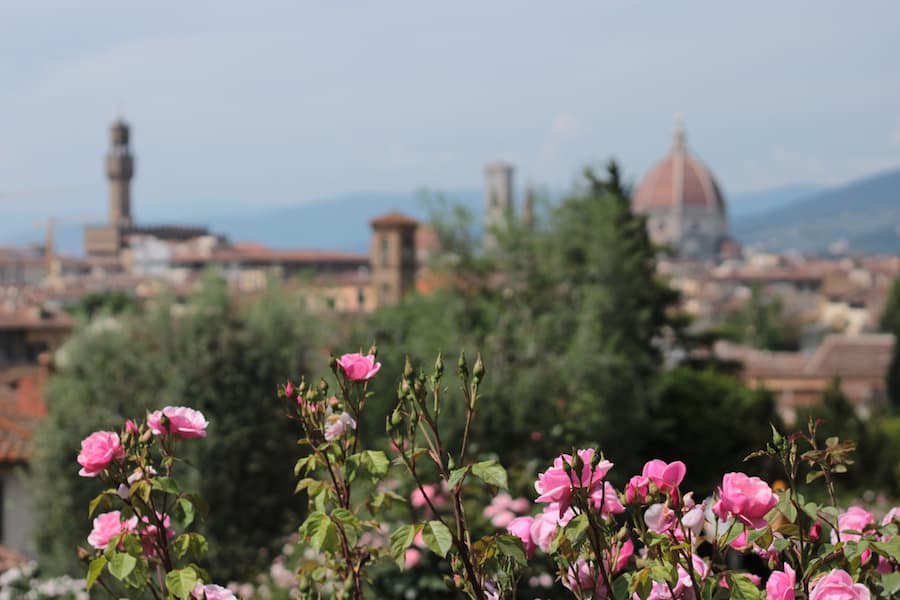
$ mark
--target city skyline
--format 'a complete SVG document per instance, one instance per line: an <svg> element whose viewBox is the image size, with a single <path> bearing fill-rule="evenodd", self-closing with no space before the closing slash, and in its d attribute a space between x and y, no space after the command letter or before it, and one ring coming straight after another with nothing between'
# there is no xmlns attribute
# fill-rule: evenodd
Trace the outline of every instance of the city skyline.
<svg viewBox="0 0 900 600"><path fill-rule="evenodd" d="M793 6L726 7L706 2L678 8L614 3L538 7L499 2L484 6L427 7L400 2L388 9L358 4L344 11L325 6L267 4L269 12L204 3L144 8L102 3L76 7L36 4L0 7L0 51L15 58L0 67L6 86L0 100L0 203L15 218L19 198L61 215L103 215L107 185L101 167L108 125L120 111L133 126L137 168L135 198L138 214L160 214L188 203L199 213L219 207L280 206L349 193L478 187L483 163L499 157L516 164L519 180L564 189L585 164L618 157L628 178L636 182L669 147L676 112L685 115L688 145L714 172L728 195L791 183L834 184L900 164L900 79L895 68L900 42L889 34L900 8L888 3L867 4L868 13L833 2Z"/></svg>

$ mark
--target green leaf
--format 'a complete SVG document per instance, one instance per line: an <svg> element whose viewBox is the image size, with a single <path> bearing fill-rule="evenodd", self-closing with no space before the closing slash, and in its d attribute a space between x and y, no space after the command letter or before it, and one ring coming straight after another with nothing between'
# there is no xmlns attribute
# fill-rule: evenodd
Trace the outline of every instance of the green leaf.
<svg viewBox="0 0 900 600"><path fill-rule="evenodd" d="M448 482L448 487L452 490L456 489L464 480L471 467L467 466L451 470Z"/></svg>
<svg viewBox="0 0 900 600"><path fill-rule="evenodd" d="M727 536L724 541L723 545L727 546L736 539L743 533L744 529L743 525L736 523L731 527Z"/></svg>
<svg viewBox="0 0 900 600"><path fill-rule="evenodd" d="M311 454L296 461L294 469L294 475L298 476L302 473L308 473L314 470L316 465L316 454Z"/></svg>
<svg viewBox="0 0 900 600"><path fill-rule="evenodd" d="M384 452L376 450L368 450L363 453L361 462L363 466L373 479L378 480L387 475L390 465L390 461L387 457Z"/></svg>
<svg viewBox="0 0 900 600"><path fill-rule="evenodd" d="M317 552L328 551L334 551L337 547L339 542L337 528L334 523L330 518L326 517L323 519L319 520L318 524L310 537L310 544Z"/></svg>
<svg viewBox="0 0 900 600"><path fill-rule="evenodd" d="M390 541L390 553L392 557L402 569L404 564L405 552L412 543L416 535L422 527L421 523L420 524L405 525L398 528L391 534Z"/></svg>
<svg viewBox="0 0 900 600"><path fill-rule="evenodd" d="M202 560L208 552L208 543L206 539L203 535L196 533L190 533L190 545L191 553L196 560Z"/></svg>
<svg viewBox="0 0 900 600"><path fill-rule="evenodd" d="M195 508L192 502L186 498L179 498L177 501L177 505L183 514L182 523L184 527L188 527L195 520Z"/></svg>
<svg viewBox="0 0 900 600"><path fill-rule="evenodd" d="M107 560L105 556L101 555L93 560L90 563L86 580L86 589L89 591L101 573L103 569L107 564Z"/></svg>
<svg viewBox="0 0 900 600"><path fill-rule="evenodd" d="M515 536L504 534L496 537L496 542L497 551L503 555L511 558L518 564L523 567L527 565L527 558L525 552L525 548L522 540Z"/></svg>
<svg viewBox="0 0 900 600"><path fill-rule="evenodd" d="M140 480L131 485L130 492L130 496L140 498L145 504L149 503L151 491L151 484L146 480Z"/></svg>
<svg viewBox="0 0 900 600"><path fill-rule="evenodd" d="M168 593L180 598L188 598L199 580L197 572L190 566L185 568L171 571L166 574L165 580Z"/></svg>
<svg viewBox="0 0 900 600"><path fill-rule="evenodd" d="M137 559L129 554L125 553L116 553L108 564L108 572L119 580L125 579L130 574L137 564Z"/></svg>
<svg viewBox="0 0 900 600"><path fill-rule="evenodd" d="M450 530L441 521L433 520L425 524L422 534L426 546L436 554L445 559L448 551L452 548L453 540Z"/></svg>
<svg viewBox="0 0 900 600"><path fill-rule="evenodd" d="M171 544L172 551L177 559L182 559L187 552L190 546L190 534L182 534L175 539Z"/></svg>
<svg viewBox="0 0 900 600"><path fill-rule="evenodd" d="M574 518L564 527L564 534L574 548L584 539L589 525L587 513L581 513Z"/></svg>
<svg viewBox="0 0 900 600"><path fill-rule="evenodd" d="M490 460L472 464L472 474L488 484L504 489L508 487L508 483L506 470L496 461Z"/></svg>
<svg viewBox="0 0 900 600"><path fill-rule="evenodd" d="M111 508L112 504L109 497L116 495L116 491L109 489L101 493L91 500L89 504L89 510L88 517L92 517L94 513L101 501L104 502L104 506L107 508Z"/></svg>
<svg viewBox="0 0 900 600"><path fill-rule="evenodd" d="M729 573L727 576L729 587L729 592L730 598L741 600L762 600L763 597L760 590L753 583L749 578L739 573Z"/></svg>
<svg viewBox="0 0 900 600"><path fill-rule="evenodd" d="M177 495L180 491L175 480L169 477L159 477L151 480L151 484L152 488L166 493L176 494Z"/></svg>
<svg viewBox="0 0 900 600"><path fill-rule="evenodd" d="M881 579L882 592L881 597L892 597L900 591L900 572L896 572L883 575Z"/></svg>

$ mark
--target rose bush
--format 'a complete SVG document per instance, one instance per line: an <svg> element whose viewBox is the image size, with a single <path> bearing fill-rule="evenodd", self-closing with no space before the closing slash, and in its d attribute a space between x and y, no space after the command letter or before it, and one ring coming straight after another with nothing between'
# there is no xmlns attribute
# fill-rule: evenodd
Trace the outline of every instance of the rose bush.
<svg viewBox="0 0 900 600"><path fill-rule="evenodd" d="M533 478L534 501L510 495L507 471L492 457L478 455L468 444L468 431L476 415L485 368L480 356L471 370L463 354L456 363L460 397L454 399L443 383L444 362L439 355L430 375L406 362L394 405L384 417L390 451L364 447L359 427L371 393L368 385L380 370L375 347L367 354L348 354L329 360L334 382L288 382L279 392L301 433L300 444L307 453L296 462L297 492L306 494L308 514L299 528L297 560L293 572L280 563L273 576L301 597L362 598L384 593L376 575L402 569L417 572L416 585L442 598L435 581L453 593L480 600L516 597L523 582L539 590L555 584L574 598L661 599L771 598L776 600L892 597L900 592L898 510L893 508L881 521L859 505L842 511L836 502L835 478L851 464L852 443L830 438L820 443L816 422L788 437L775 430L768 447L750 456L778 463L786 484L775 491L766 480L741 472L725 473L712 497L700 500L681 487L690 466L681 461L647 460L640 474L620 473L598 448L580 448L559 455ZM180 442L205 436L208 423L201 413L185 407L167 407L149 414L143 424L126 421L121 432L96 432L85 438L78 459L82 474L109 485L90 505L91 514L101 505L111 509L96 517L89 539L87 585L152 591L157 597L216 600L236 597L233 591L211 583L200 565L207 546L196 528L206 506L198 496L181 491L173 476ZM449 401L465 406L462 444L452 448L443 440L442 407ZM829 503L814 503L805 485L823 482ZM766 566L753 573L740 568L742 555L755 556ZM628 482L620 492L612 480Z"/></svg>

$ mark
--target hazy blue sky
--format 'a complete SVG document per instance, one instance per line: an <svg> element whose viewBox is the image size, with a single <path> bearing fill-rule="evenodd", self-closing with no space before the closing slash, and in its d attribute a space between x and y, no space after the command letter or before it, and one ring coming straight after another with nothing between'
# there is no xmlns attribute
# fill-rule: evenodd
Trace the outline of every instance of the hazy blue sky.
<svg viewBox="0 0 900 600"><path fill-rule="evenodd" d="M630 177L637 178L668 149L675 113L684 113L689 146L714 169L727 194L797 182L839 182L900 163L900 1L721 2L475 1L262 2L29 1L0 3L0 202L6 211L17 203L44 204L58 214L91 215L105 211L106 189L101 166L110 121L120 109L132 123L138 170L135 193L138 214L157 215L173 207L205 213L216 203L273 205L305 201L352 191L405 191L421 186L442 189L481 186L482 163L499 156L517 164L520 179L556 187L566 186L584 163L617 156ZM2 194L35 192L18 202Z"/></svg>

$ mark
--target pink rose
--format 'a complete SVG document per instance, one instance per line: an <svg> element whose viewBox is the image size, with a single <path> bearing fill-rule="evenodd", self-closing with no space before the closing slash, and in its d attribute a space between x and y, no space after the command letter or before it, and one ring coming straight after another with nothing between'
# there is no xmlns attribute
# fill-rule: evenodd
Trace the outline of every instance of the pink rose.
<svg viewBox="0 0 900 600"><path fill-rule="evenodd" d="M547 507L544 512L534 518L531 527L530 534L534 544L545 552L548 552L550 544L560 525L559 520L558 509L552 505Z"/></svg>
<svg viewBox="0 0 900 600"><path fill-rule="evenodd" d="M530 516L524 516L513 519L507 526L507 530L510 534L519 538L523 543L525 547L526 554L529 559L534 555L537 545L531 535L531 529L534 522L534 518Z"/></svg>
<svg viewBox="0 0 900 600"><path fill-rule="evenodd" d="M854 584L850 575L846 572L837 568L815 582L810 592L809 600L870 600L870 593L864 584Z"/></svg>
<svg viewBox="0 0 900 600"><path fill-rule="evenodd" d="M154 435L172 434L184 438L201 438L206 436L207 421L201 412L187 407L176 407L168 406L161 410L155 411L149 415L147 423ZM163 415L169 420L167 431L163 423Z"/></svg>
<svg viewBox="0 0 900 600"><path fill-rule="evenodd" d="M104 431L99 431L93 433L81 442L81 450L76 461L83 467L79 471L79 475L85 477L95 477L107 468L112 461L124 458L124 452L117 433Z"/></svg>
<svg viewBox="0 0 900 600"><path fill-rule="evenodd" d="M415 508L422 508L426 514L431 515L431 507L427 505L429 499L431 504L437 511L446 505L446 499L442 493L441 487L436 484L424 484L421 489L417 487L410 495L410 504Z"/></svg>
<svg viewBox="0 0 900 600"><path fill-rule="evenodd" d="M148 557L154 556L156 553L154 542L158 540L159 534L159 529L157 525L151 523L149 517L145 516L140 519L143 526L140 532L141 538L143 543L144 555ZM161 520L166 538L170 539L174 537L175 533L171 528L171 521L168 515L164 516L157 512L156 515L157 519L154 523Z"/></svg>
<svg viewBox="0 0 900 600"><path fill-rule="evenodd" d="M99 515L93 521L93 528L87 539L90 545L99 550L105 550L111 540L124 533L135 531L137 524L137 520L136 516L124 522L120 511L113 511Z"/></svg>
<svg viewBox="0 0 900 600"><path fill-rule="evenodd" d="M139 434L139 430L136 424L132 419L128 419L125 424L125 432L135 435Z"/></svg>
<svg viewBox="0 0 900 600"><path fill-rule="evenodd" d="M348 413L344 412L338 415L333 414L326 417L324 433L325 440L332 441L343 436L345 432L351 429L355 430L357 425L356 421Z"/></svg>
<svg viewBox="0 0 900 600"><path fill-rule="evenodd" d="M768 484L757 477L748 477L745 473L725 473L719 492L719 501L714 505L713 510L717 516L723 519L734 517L750 527L756 529L764 528L767 524L764 517L778 502L778 497L771 489Z"/></svg>
<svg viewBox="0 0 900 600"><path fill-rule="evenodd" d="M353 354L343 354L337 362L347 378L353 381L363 381L368 380L375 376L379 371L381 367L381 363L376 363L373 355L363 355L359 353Z"/></svg>
<svg viewBox="0 0 900 600"><path fill-rule="evenodd" d="M409 548L405 551L404 558L404 569L409 569L413 568L418 565L421 561L421 553L418 549L414 548Z"/></svg>
<svg viewBox="0 0 900 600"><path fill-rule="evenodd" d="M605 481L602 486L590 495L590 500L592 505L595 509L600 511L602 517L606 519L612 515L624 513L625 509L620 500L617 492L611 483Z"/></svg>
<svg viewBox="0 0 900 600"><path fill-rule="evenodd" d="M625 493L626 501L630 504L645 504L650 498L649 487L650 481L647 477L636 475L631 478L626 486Z"/></svg>
<svg viewBox="0 0 900 600"><path fill-rule="evenodd" d="M645 524L653 531L657 533L665 533L671 529L676 521L676 515L668 505L664 503L656 503L648 508L644 515Z"/></svg>
<svg viewBox="0 0 900 600"><path fill-rule="evenodd" d="M863 537L859 534L871 533L875 525L875 519L873 514L858 506L852 506L845 512L839 516L838 523L838 528L840 532L840 539L843 541L858 541ZM832 530L832 543L838 542L836 533ZM861 533L849 533L850 530Z"/></svg>
<svg viewBox="0 0 900 600"><path fill-rule="evenodd" d="M291 382L288 382L285 386L284 390L285 394L288 398L292 398L294 389Z"/></svg>
<svg viewBox="0 0 900 600"><path fill-rule="evenodd" d="M621 546L617 548L617 555L614 555L615 563L610 570L614 574L622 571L625 569L634 553L634 544L633 542L629 537Z"/></svg>
<svg viewBox="0 0 900 600"><path fill-rule="evenodd" d="M580 474L571 466L574 461L572 455L564 454L555 459L552 467L538 475L538 479L535 483L535 488L540 495L537 499L538 502L549 502L560 503L560 516L569 508L574 487L584 489L589 496L602 487L603 479L614 464L607 460L600 460L596 466L591 467L591 461L594 456L594 449L577 450L577 455L583 464ZM566 472L567 467L570 472Z"/></svg>
<svg viewBox="0 0 900 600"><path fill-rule="evenodd" d="M196 600L237 600L236 596L229 590L218 585L211 584L206 586L202 582L198 582L191 593L192 598Z"/></svg>
<svg viewBox="0 0 900 600"><path fill-rule="evenodd" d="M794 600L795 596L794 589L796 582L796 574L789 564L784 564L784 572L778 571L772 572L766 584L766 596L767 600Z"/></svg>
<svg viewBox="0 0 900 600"><path fill-rule="evenodd" d="M886 526L892 523L895 519L900 521L900 507L893 507L884 517L881 522L881 526Z"/></svg>
<svg viewBox="0 0 900 600"><path fill-rule="evenodd" d="M686 467L682 461L676 461L667 464L663 460L656 459L648 462L643 466L642 476L653 482L660 491L671 494L676 490L682 481L686 473Z"/></svg>

